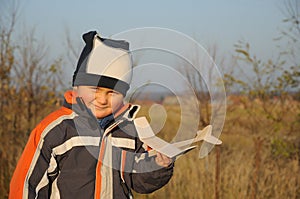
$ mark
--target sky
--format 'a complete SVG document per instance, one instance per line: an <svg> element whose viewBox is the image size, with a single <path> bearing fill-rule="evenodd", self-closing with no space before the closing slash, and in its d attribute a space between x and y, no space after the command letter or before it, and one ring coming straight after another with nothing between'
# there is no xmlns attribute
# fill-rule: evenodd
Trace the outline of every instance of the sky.
<svg viewBox="0 0 300 199"><path fill-rule="evenodd" d="M87 1L77 0L28 0L26 1L21 1L20 11L21 21L29 29L34 27L36 31L38 39L44 40L50 47L49 50L55 56L67 50L66 45L66 30L70 31L70 36L76 47L83 44L81 35L90 30L96 30L105 37L111 36L120 32L135 28L148 27L158 27L171 29L180 32L193 38L207 49L215 45L222 57L230 57L234 51L234 45L240 40L250 43L252 52L265 59L275 57L277 52L275 40L273 39L278 37L282 26L283 14L281 10L284 4L282 0L231 0L227 1L221 0L188 0L184 1L180 0L169 0L161 1L157 0L147 1L136 0L118 1L112 0L108 1L92 0Z"/></svg>
<svg viewBox="0 0 300 199"><path fill-rule="evenodd" d="M221 0L201 0L187 1L169 0L161 1L157 0L147 1L136 0L118 1L112 0L108 1L92 0L88 1L76 0L54 0L50 1L42 0L27 0L22 6L21 10L27 25L36 27L37 31L54 45L59 46L63 41L66 28L71 31L72 38L80 40L83 33L89 30L98 30L103 36L109 36L129 29L143 27L159 27L172 29L188 35L196 39L200 43L205 46L216 45L223 51L234 48L232 47L239 40L244 40L250 43L258 54L272 55L272 49L274 45L273 39L279 36L279 29L283 19L281 10L283 6L283 1L277 0L254 0L250 1L242 0L231 0L227 1Z"/></svg>

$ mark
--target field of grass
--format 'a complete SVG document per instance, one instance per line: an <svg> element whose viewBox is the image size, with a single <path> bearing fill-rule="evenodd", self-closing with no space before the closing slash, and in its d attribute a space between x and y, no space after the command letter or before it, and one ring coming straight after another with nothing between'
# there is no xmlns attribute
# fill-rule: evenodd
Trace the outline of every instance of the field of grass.
<svg viewBox="0 0 300 199"><path fill-rule="evenodd" d="M300 177L299 162L298 158L292 159L271 160L263 151L260 158L260 162L256 162L254 145L251 139L237 136L228 136L224 135L220 138L223 140L223 145L214 148L210 155L203 159L198 159L198 151L193 151L180 158L176 161L174 175L170 182L165 187L150 195L137 195L137 198L178 198L182 199L189 198L226 198L224 199L238 198L299 198L299 183ZM241 143L247 144L245 148ZM218 171L218 177L216 174Z"/></svg>
<svg viewBox="0 0 300 199"><path fill-rule="evenodd" d="M197 199L201 198L206 199L258 199L270 198L274 199L291 198L295 199L300 198L300 166L299 156L300 122L300 108L298 101L294 109L282 109L281 113L286 116L281 120L274 120L259 106L251 104L250 108L234 104L228 107L225 124L220 138L223 142L222 145L213 148L209 155L199 160L199 149L202 143L199 143L197 149L192 151L185 155L180 157L175 163L174 174L169 183L161 189L151 194L146 195L134 193L135 198L142 199L170 198L183 199ZM22 136L18 136L18 131L1 131L2 138L0 148L0 198L7 198L10 178L22 150L27 139L28 134L23 132ZM149 116L149 109L152 104L144 104L138 116L145 115L150 119L155 122L162 120L161 116L166 117L166 122L163 127L157 135L167 141L172 141L178 130L181 118L181 109L176 105L164 105L158 106ZM190 117L184 123L186 131L189 131L189 125L195 122L194 118ZM154 126L153 128L159 130L162 126ZM187 132L186 138L191 137L190 132ZM280 113L280 109L276 110L276 114ZM204 127L199 124L199 129Z"/></svg>
<svg viewBox="0 0 300 199"><path fill-rule="evenodd" d="M223 142L221 146L216 146L207 157L199 160L199 150L194 150L183 156L178 159L175 164L174 176L166 186L159 190L149 195L135 194L137 198L143 199L148 198L176 198L180 199L191 198L203 198L208 199L213 198L238 199L243 198L247 199L262 198L270 198L274 199L289 198L300 198L300 165L297 138L300 138L299 125L300 127L300 121L296 122L293 132L288 134L282 133L282 137L278 137L278 132L274 133L264 134L264 130L270 131L271 127L263 124L269 125L267 121L262 114L258 114L256 119L262 120L262 124L257 124L261 129L254 134L249 126L252 122L247 118L244 108L235 108L228 112L224 128L220 138ZM162 138L169 140L177 126L172 124L179 124L180 114L179 107L166 107L169 117L163 130L162 135L158 134ZM295 109L291 112L290 118L286 118L290 124L299 112L299 109ZM146 107L141 113L147 115L148 110ZM262 111L258 109L255 111ZM246 125L242 124L249 123Z"/></svg>

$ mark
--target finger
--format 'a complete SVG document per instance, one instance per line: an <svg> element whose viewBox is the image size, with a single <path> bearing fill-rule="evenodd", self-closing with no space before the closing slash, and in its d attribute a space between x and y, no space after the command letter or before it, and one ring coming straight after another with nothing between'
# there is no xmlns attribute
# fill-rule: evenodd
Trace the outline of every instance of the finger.
<svg viewBox="0 0 300 199"><path fill-rule="evenodd" d="M165 155L161 154L160 155L161 159L165 162L169 162L171 159Z"/></svg>
<svg viewBox="0 0 300 199"><path fill-rule="evenodd" d="M157 164L164 167L168 167L172 162L172 161L173 160L168 157L160 153L157 153L156 162Z"/></svg>

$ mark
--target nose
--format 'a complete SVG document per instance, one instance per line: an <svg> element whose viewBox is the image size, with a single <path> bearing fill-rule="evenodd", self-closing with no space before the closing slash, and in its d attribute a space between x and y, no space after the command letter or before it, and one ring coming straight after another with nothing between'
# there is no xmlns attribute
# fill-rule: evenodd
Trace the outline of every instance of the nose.
<svg viewBox="0 0 300 199"><path fill-rule="evenodd" d="M95 96L96 101L100 104L107 104L108 100L108 96L104 93L103 93L99 92L101 93L96 93Z"/></svg>

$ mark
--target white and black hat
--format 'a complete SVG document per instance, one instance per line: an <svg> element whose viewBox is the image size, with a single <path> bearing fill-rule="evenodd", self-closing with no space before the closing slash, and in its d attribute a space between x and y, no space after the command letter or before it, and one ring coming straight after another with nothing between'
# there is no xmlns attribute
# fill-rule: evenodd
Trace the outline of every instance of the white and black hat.
<svg viewBox="0 0 300 199"><path fill-rule="evenodd" d="M88 86L96 86L108 88L115 90L121 93L125 96L130 84L132 76L132 63L131 56L129 52L129 42L122 40L114 40L105 38L101 38L96 31L91 31L82 35L85 44L86 44L82 51L78 61L76 69L74 73L73 78L72 86L77 86L81 85Z"/></svg>

